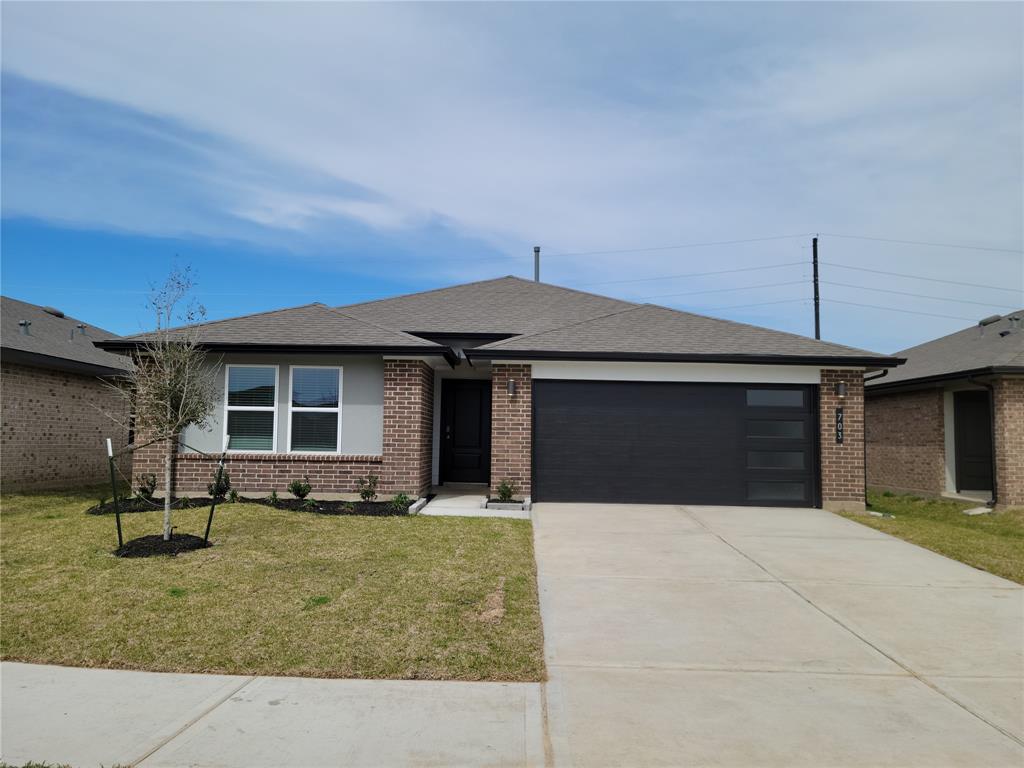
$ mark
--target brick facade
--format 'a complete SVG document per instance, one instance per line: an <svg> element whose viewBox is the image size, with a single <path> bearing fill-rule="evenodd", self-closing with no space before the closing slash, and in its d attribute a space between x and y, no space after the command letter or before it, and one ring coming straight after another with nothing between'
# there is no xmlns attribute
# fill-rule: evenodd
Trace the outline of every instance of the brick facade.
<svg viewBox="0 0 1024 768"><path fill-rule="evenodd" d="M532 369L531 365L493 363L492 368L492 434L491 457L491 496L496 495L498 484L507 479L514 484L516 499L531 496L532 405ZM515 394L509 394L508 383L511 379L516 382Z"/></svg>
<svg viewBox="0 0 1024 768"><path fill-rule="evenodd" d="M126 446L128 433L105 414L122 415L126 410L124 401L96 376L4 362L0 371L2 386L2 428L0 432L0 452L2 456L0 482L3 491L58 489L94 484L109 483L109 468L104 439L111 437L116 449ZM127 458L120 466L127 475L129 462Z"/></svg>
<svg viewBox="0 0 1024 768"><path fill-rule="evenodd" d="M1024 506L1024 378L1004 378L994 381L994 429L996 460L997 501L1000 508Z"/></svg>
<svg viewBox="0 0 1024 768"><path fill-rule="evenodd" d="M822 506L827 509L842 511L863 511L865 495L864 437L864 399L863 370L822 369L821 373L819 409ZM837 444L835 438L835 410L838 406L844 408L844 443ZM847 394L843 399L836 394L836 386L841 382L846 382Z"/></svg>
<svg viewBox="0 0 1024 768"><path fill-rule="evenodd" d="M942 389L930 389L911 392L874 395L866 401L867 434L867 478L869 486L887 490L937 496L945 492L944 394Z"/></svg>
<svg viewBox="0 0 1024 768"><path fill-rule="evenodd" d="M280 453L230 453L225 463L234 488L242 492L263 493L275 490L282 494L291 480L308 476L314 493L349 493L356 490L356 479L371 474L380 477L379 492L387 495L403 492L415 497L423 494L430 488L433 411L433 369L424 362L416 360L384 360L383 455L315 455ZM175 493L204 493L214 474L218 458L194 453L178 453L174 469ZM153 444L136 451L133 474L152 473L156 475L161 489L163 484L164 444Z"/></svg>

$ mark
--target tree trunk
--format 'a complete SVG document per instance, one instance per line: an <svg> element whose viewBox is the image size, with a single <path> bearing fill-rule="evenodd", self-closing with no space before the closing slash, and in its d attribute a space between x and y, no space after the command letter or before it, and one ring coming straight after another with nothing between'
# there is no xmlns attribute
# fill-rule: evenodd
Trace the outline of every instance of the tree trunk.
<svg viewBox="0 0 1024 768"><path fill-rule="evenodd" d="M173 482L172 475L173 457L175 446L173 440L167 440L166 445L164 468L164 485L165 489L164 506L163 531L163 538L166 542L171 539L171 505Z"/></svg>

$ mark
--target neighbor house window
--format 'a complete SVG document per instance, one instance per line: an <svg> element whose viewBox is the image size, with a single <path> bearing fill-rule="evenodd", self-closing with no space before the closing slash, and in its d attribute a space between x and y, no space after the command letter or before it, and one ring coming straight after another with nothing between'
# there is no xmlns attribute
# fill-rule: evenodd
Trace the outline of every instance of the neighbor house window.
<svg viewBox="0 0 1024 768"><path fill-rule="evenodd" d="M341 397L342 371L341 367L293 366L291 370L290 405L289 450L293 452L341 452Z"/></svg>
<svg viewBox="0 0 1024 768"><path fill-rule="evenodd" d="M226 369L226 414L225 423L226 449L234 451L274 452L276 441L276 415L278 366L228 365Z"/></svg>

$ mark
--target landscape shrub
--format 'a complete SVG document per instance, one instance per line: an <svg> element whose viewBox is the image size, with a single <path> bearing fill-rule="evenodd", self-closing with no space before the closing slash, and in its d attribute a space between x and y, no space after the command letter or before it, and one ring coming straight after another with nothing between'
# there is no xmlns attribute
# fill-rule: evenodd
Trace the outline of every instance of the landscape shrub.
<svg viewBox="0 0 1024 768"><path fill-rule="evenodd" d="M157 479L155 474L150 473L148 474L141 474L136 477L137 485L137 496L147 501L152 501L156 487Z"/></svg>
<svg viewBox="0 0 1024 768"><path fill-rule="evenodd" d="M375 500L377 496L377 490L379 482L378 476L370 474L366 478L361 477L357 479L357 487L359 495L364 502L371 502Z"/></svg>
<svg viewBox="0 0 1024 768"><path fill-rule="evenodd" d="M509 479L503 479L496 488L499 502L508 503L512 501L516 490L514 485Z"/></svg>
<svg viewBox="0 0 1024 768"><path fill-rule="evenodd" d="M312 489L307 476L306 476L301 480L295 479L289 483L288 490L292 495L299 499L304 499L308 496Z"/></svg>
<svg viewBox="0 0 1024 768"><path fill-rule="evenodd" d="M212 497L221 497L226 496L231 489L231 483L229 474L226 470L220 475L219 483L216 471L211 482L207 486L208 493Z"/></svg>
<svg viewBox="0 0 1024 768"><path fill-rule="evenodd" d="M390 503L392 509L397 512L405 511L412 503L412 499L405 493L399 493L394 496Z"/></svg>

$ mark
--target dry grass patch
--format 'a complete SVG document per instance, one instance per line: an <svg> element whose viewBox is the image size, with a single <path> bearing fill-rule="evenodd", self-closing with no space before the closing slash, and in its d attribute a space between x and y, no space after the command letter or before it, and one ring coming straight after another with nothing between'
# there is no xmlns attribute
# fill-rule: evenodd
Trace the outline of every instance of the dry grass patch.
<svg viewBox="0 0 1024 768"><path fill-rule="evenodd" d="M132 560L113 557L116 538L114 517L85 515L96 495L7 495L0 502L2 561L0 600L0 652L6 660L173 671L373 678L492 680L540 680L545 675L530 522L506 519L405 517L331 517L236 503L219 506L213 528L213 547L177 556ZM126 539L160 531L160 512L123 515ZM208 509L176 511L175 523L180 531L202 533ZM496 587L502 613L492 612Z"/></svg>
<svg viewBox="0 0 1024 768"><path fill-rule="evenodd" d="M1024 509L1009 510L986 515L968 516L962 510L979 505L944 499L927 499L914 496L869 492L869 509L893 515L893 519L853 514L844 515L850 519L906 540L967 564L1024 585Z"/></svg>

